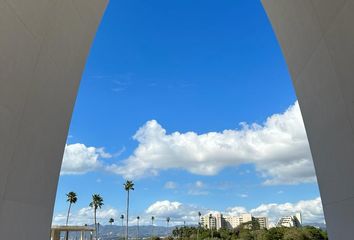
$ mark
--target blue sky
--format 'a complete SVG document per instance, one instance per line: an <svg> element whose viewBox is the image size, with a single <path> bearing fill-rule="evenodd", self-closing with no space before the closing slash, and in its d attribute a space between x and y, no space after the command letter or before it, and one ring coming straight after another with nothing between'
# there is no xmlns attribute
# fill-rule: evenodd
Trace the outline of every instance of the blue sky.
<svg viewBox="0 0 354 240"><path fill-rule="evenodd" d="M318 189L313 172L311 159L294 91L287 67L267 17L259 1L192 1L188 0L124 1L119 0L110 2L92 47L83 76L72 119L55 205L54 222L60 224L67 208L65 192L76 191L80 199L73 209L73 218L89 211L87 207L92 193L100 193L106 202L102 214L102 222L122 214L125 207L125 194L122 187L125 177L135 180L136 190L132 193L131 206L132 217L154 215L163 218L169 214L177 222L183 219L191 223L196 220L192 215L198 210L205 212L212 210L227 212L235 211L235 205L258 214L278 214L298 209L302 206L311 206L304 215L313 217L307 221L323 221ZM258 206L275 203L262 213Z"/></svg>

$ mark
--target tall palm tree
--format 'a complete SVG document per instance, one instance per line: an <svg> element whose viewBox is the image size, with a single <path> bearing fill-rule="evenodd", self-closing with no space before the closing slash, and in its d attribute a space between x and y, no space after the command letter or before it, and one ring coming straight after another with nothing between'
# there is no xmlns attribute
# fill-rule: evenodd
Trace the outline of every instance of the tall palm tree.
<svg viewBox="0 0 354 240"><path fill-rule="evenodd" d="M110 217L109 222L111 226L114 222L114 219L112 218L111 219Z"/></svg>
<svg viewBox="0 0 354 240"><path fill-rule="evenodd" d="M66 225L67 227L68 223L71 209L72 204L75 204L77 201L77 194L74 192L70 192L66 194L67 198L67 202L69 202L69 206L67 214ZM67 231L66 234L66 239L70 238L69 237L69 231Z"/></svg>
<svg viewBox="0 0 354 240"><path fill-rule="evenodd" d="M66 194L67 198L67 202L69 202L69 206L67 214L66 225L66 226L68 225L69 217L71 209L72 204L75 204L77 201L77 194L74 192L70 192Z"/></svg>
<svg viewBox="0 0 354 240"><path fill-rule="evenodd" d="M200 213L202 212L198 212L198 221L197 236L197 240L199 240L199 236L200 224L200 219L202 214Z"/></svg>
<svg viewBox="0 0 354 240"><path fill-rule="evenodd" d="M89 205L90 207L94 209L94 222L96 235L96 239L98 238L97 227L97 219L96 217L97 209L102 207L104 205L103 200L103 198L98 194L93 194L92 197L92 201Z"/></svg>
<svg viewBox="0 0 354 240"><path fill-rule="evenodd" d="M123 228L123 224L124 216L123 213L120 217L120 218L122 222L121 223L121 224Z"/></svg>
<svg viewBox="0 0 354 240"><path fill-rule="evenodd" d="M166 220L167 228L167 232L169 236L169 227L170 217L167 217Z"/></svg>
<svg viewBox="0 0 354 240"><path fill-rule="evenodd" d="M123 185L126 192L127 192L127 196L126 213L126 234L125 239L128 240L128 228L129 212L129 203L130 191L133 191L134 189L134 185L133 181L131 181L127 180Z"/></svg>
<svg viewBox="0 0 354 240"><path fill-rule="evenodd" d="M124 216L123 213L120 217L121 221L122 230L121 234L122 232L122 237L124 233L124 227L123 229L124 225Z"/></svg>
<svg viewBox="0 0 354 240"><path fill-rule="evenodd" d="M140 216L137 216L137 239L139 240L139 226Z"/></svg>
<svg viewBox="0 0 354 240"><path fill-rule="evenodd" d="M151 218L152 225L152 229L151 238L153 238L154 232L154 222L155 218L153 215Z"/></svg>

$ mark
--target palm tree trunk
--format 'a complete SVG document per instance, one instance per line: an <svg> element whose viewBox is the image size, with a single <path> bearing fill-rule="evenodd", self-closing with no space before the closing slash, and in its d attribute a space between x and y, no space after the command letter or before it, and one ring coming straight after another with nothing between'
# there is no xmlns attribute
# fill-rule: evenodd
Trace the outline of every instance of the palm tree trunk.
<svg viewBox="0 0 354 240"><path fill-rule="evenodd" d="M122 228L121 229L121 234L123 238L124 234L124 219L122 219L122 223L121 224Z"/></svg>
<svg viewBox="0 0 354 240"><path fill-rule="evenodd" d="M97 240L98 236L97 230L96 215L96 207L94 210L94 220L95 230L96 240Z"/></svg>
<svg viewBox="0 0 354 240"><path fill-rule="evenodd" d="M138 218L137 225L137 240L139 239L139 220Z"/></svg>
<svg viewBox="0 0 354 240"><path fill-rule="evenodd" d="M66 225L67 227L68 224L70 212L72 203L70 202L67 214ZM64 239L68 240L69 236L69 231L67 231L66 234L66 238Z"/></svg>
<svg viewBox="0 0 354 240"><path fill-rule="evenodd" d="M128 227L129 211L129 189L127 192L127 202L126 217L126 235L125 239L128 240Z"/></svg>
<svg viewBox="0 0 354 240"><path fill-rule="evenodd" d="M70 202L67 214L66 225L67 227L68 224L70 212L71 211L71 207L72 203Z"/></svg>

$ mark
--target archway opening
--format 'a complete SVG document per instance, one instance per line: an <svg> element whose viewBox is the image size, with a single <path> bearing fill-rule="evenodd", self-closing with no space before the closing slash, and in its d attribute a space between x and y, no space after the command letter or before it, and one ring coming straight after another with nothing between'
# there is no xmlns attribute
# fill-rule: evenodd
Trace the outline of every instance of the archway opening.
<svg viewBox="0 0 354 240"><path fill-rule="evenodd" d="M100 224L109 226L101 234L124 236L120 217L125 214L125 192L122 186L125 179L134 179L136 189L132 192L130 225L135 228L138 215L142 225L155 225L156 236L159 228L164 229L167 217L171 217L171 226L194 225L199 222L198 211L208 215L210 211L217 211L230 216L251 213L255 216L268 217L270 223L275 224L280 217L301 212L305 224L323 224L322 208L306 135L299 109L284 59L261 4L257 2L191 3L187 1L171 3L160 1L155 3L111 2L98 33L87 63L73 117L66 147L53 220L54 224L62 224L66 219L67 203L64 195L70 191L77 192L79 199L69 219L74 224L93 224L92 210L89 206L93 192L104 196L105 204L98 214ZM117 227L110 228L109 219L114 217ZM151 235L151 228L147 228L145 236ZM132 228L131 234L136 234L137 230ZM156 222L150 222L153 215Z"/></svg>

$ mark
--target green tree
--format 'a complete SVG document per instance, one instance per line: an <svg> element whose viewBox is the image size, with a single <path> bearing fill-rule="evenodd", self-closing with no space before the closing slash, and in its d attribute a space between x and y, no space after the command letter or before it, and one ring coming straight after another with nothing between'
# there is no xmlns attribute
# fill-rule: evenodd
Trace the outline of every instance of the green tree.
<svg viewBox="0 0 354 240"><path fill-rule="evenodd" d="M127 180L123 185L126 192L127 192L127 196L126 211L126 230L125 239L128 240L128 234L129 236L128 229L129 213L129 205L130 191L133 191L134 189L134 185L133 181L131 181Z"/></svg>
<svg viewBox="0 0 354 240"><path fill-rule="evenodd" d="M110 217L109 222L111 226L114 222L114 219L112 218L111 219Z"/></svg>
<svg viewBox="0 0 354 240"><path fill-rule="evenodd" d="M328 240L328 238L327 233L322 230L318 228L316 228L312 226L306 226L302 228L303 231L305 236L309 239L312 240Z"/></svg>
<svg viewBox="0 0 354 240"><path fill-rule="evenodd" d="M104 205L103 200L103 198L98 194L93 194L92 197L92 201L89 205L90 207L94 209L94 222L96 235L96 239L98 238L97 227L97 209L102 207Z"/></svg>
<svg viewBox="0 0 354 240"><path fill-rule="evenodd" d="M309 240L304 234L302 230L297 228L286 228L284 232L283 239L284 240Z"/></svg>
<svg viewBox="0 0 354 240"><path fill-rule="evenodd" d="M241 229L239 233L239 239L242 240L253 240L253 238L250 232L250 230L246 229Z"/></svg>
<svg viewBox="0 0 354 240"><path fill-rule="evenodd" d="M282 240L284 235L285 229L284 227L275 227L277 228L272 228L267 232L267 236L266 239L269 240Z"/></svg>

